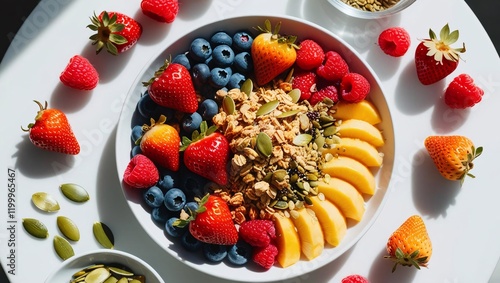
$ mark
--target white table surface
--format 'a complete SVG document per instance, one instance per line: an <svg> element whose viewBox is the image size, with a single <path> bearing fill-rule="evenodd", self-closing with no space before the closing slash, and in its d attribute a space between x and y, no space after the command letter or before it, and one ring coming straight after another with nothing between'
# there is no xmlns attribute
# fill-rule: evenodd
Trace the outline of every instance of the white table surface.
<svg viewBox="0 0 500 283"><path fill-rule="evenodd" d="M37 240L29 237L19 221L26 216L41 219L55 235L57 230L53 215L39 213L30 203L31 194L37 191L56 193L60 184L70 182L82 185L90 192L91 199L87 204L75 206L62 198L57 198L66 209L57 214L80 220L81 234L90 234L93 221L99 220L109 225L115 234L116 248L134 254L148 262L169 282L226 282L190 268L160 250L136 221L121 192L115 158L115 128L125 96L142 67L171 42L204 23L230 16L269 13L301 17L331 30L352 45L373 68L384 85L391 112L395 115L396 153L388 200L374 225L357 244L340 258L312 273L290 280L290 282L337 282L350 273L364 274L373 282L488 282L500 255L500 214L496 210L500 193L497 185L500 135L497 130L495 114L500 104L500 60L484 29L464 1L456 0L419 0L403 13L392 18L375 21L347 20L324 0L259 1L229 0L180 0L180 14L172 25L159 25L145 18L139 10L139 0L127 1L93 0L79 1L57 0L42 0L17 34L0 67L0 111L2 118L2 140L0 154L6 185L8 168L15 168L17 186L16 235L16 275L9 274L10 282L42 282L61 262L53 250L51 239ZM437 32L446 23L460 31L460 42L467 42L467 51L454 74L469 73L485 91L484 100L470 111L452 111L441 104L439 96L453 75L441 82L431 86L423 86L418 83L413 63L413 54L419 38L425 38L430 27ZM102 64L111 65L101 76L101 82L95 90L86 94L68 92L60 85L58 77L69 58L75 54L94 55L88 40L89 30L85 28L93 11L114 10L137 17L146 27L139 43L131 50L117 57L103 56ZM423 140L430 134L464 134L486 149L483 155L477 160L475 169L476 179L467 179L462 188L441 178L423 149ZM77 136L81 137L82 152L74 158L44 152L33 147L20 127L32 122L37 108L32 99L48 101L50 106L64 108ZM420 271L401 267L391 275L391 263L383 259L387 238L410 214L421 214L425 221L435 249L428 268ZM393 25L404 26L413 38L409 53L400 59L389 58L379 50L376 40L380 30ZM8 272L9 239L6 189L0 193L0 261ZM76 253L101 248L92 237L83 237L74 247Z"/></svg>

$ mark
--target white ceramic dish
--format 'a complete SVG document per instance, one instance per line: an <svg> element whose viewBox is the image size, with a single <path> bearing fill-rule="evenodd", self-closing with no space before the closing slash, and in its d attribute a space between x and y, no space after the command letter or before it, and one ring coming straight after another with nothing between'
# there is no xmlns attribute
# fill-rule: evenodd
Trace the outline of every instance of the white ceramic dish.
<svg viewBox="0 0 500 283"><path fill-rule="evenodd" d="M131 254L122 251L111 249L100 249L73 256L65 261L54 271L48 277L45 281L45 283L65 283L70 282L73 274L82 269L96 263L108 264L115 263L129 267L135 274L144 275L147 283L164 283L163 279L160 276L150 265L141 259Z"/></svg>
<svg viewBox="0 0 500 283"><path fill-rule="evenodd" d="M341 0L328 0L328 2L339 10L348 15L354 17L362 19L377 19L391 16L401 12L413 4L417 0L401 0L397 3L390 7L384 10L378 11L366 11L356 8L345 3Z"/></svg>
<svg viewBox="0 0 500 283"><path fill-rule="evenodd" d="M311 38L319 42L325 50L334 50L340 53L347 61L351 70L363 74L371 83L370 99L377 106L383 121L378 125L385 135L386 143L381 150L385 154L384 165L376 172L377 192L367 202L365 215L362 221L350 227L344 239L338 247L325 249L322 255L312 261L302 260L290 267L284 269L276 266L267 271L253 270L245 267L237 268L229 266L224 263L216 264L207 263L199 254L194 254L184 251L180 243L174 243L166 237L164 231L151 221L151 215L143 208L142 199L138 194L124 188L124 195L133 213L146 232L151 238L167 252L186 264L196 269L214 276L234 281L260 282L264 281L283 280L310 272L334 260L348 250L361 238L374 222L380 212L387 197L388 186L393 167L394 151L394 136L391 117L386 102L380 82L368 64L346 43L341 39L328 31L316 25L297 18L289 17L261 16L248 16L246 17L232 18L208 24L180 38L151 60L141 72L133 83L126 100L118 124L116 142L116 156L118 173L121 179L124 171L130 159L130 146L131 122L139 97L145 90L141 82L149 80L153 74L163 63L165 59L187 50L191 41L198 36L206 38L217 31L222 30L232 33L260 25L268 18L273 24L282 21L281 34L296 34L299 39Z"/></svg>

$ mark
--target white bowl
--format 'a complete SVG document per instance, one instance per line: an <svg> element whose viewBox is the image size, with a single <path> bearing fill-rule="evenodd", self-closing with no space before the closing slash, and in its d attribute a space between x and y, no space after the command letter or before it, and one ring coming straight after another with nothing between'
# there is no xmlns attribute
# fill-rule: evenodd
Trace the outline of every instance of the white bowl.
<svg viewBox="0 0 500 283"><path fill-rule="evenodd" d="M376 11L368 11L359 9L352 6L346 3L341 0L328 0L328 2L341 11L346 14L357 18L368 19L375 19L382 18L394 15L402 11L407 8L417 0L400 0L392 6L384 10Z"/></svg>
<svg viewBox="0 0 500 283"><path fill-rule="evenodd" d="M76 255L66 260L54 271L49 275L45 281L45 283L65 283L70 282L73 274L82 269L91 265L100 263L105 264L109 264L114 263L126 266L132 270L136 274L145 276L147 283L164 283L163 279L160 276L151 266L141 259L129 253L112 249L100 249L92 251Z"/></svg>
<svg viewBox="0 0 500 283"><path fill-rule="evenodd" d="M130 208L140 224L153 240L167 252L189 266L213 276L235 281L257 282L281 280L298 276L312 271L336 259L353 246L365 233L375 221L380 212L387 197L388 187L394 161L394 137L392 121L381 84L374 72L358 53L343 40L327 30L317 25L295 17L263 15L231 18L210 23L186 34L177 40L147 64L133 83L125 102L118 124L116 140L116 155L118 172L123 189L124 195ZM377 171L373 171L376 175L377 191L367 202L364 218L358 223L353 226L350 222L347 233L340 245L334 248L327 247L322 254L312 261L301 260L296 264L286 268L275 266L266 271L230 266L224 262L217 264L209 263L203 260L199 254L193 254L184 250L179 242L174 242L165 236L165 232L152 221L149 213L144 207L142 194L123 185L123 174L129 162L131 145L130 139L131 129L131 122L140 96L145 90L141 82L148 81L154 73L163 63L165 59L188 50L189 45L192 40L199 36L207 38L217 31L223 30L232 33L242 30L249 30L253 27L263 24L267 18L274 24L281 20L281 34L296 34L299 40L308 38L313 39L320 43L325 50L334 50L340 53L348 63L351 70L359 73L365 76L371 84L370 100L377 106L383 122L377 125L384 133L386 143L381 150L384 154L384 165Z"/></svg>

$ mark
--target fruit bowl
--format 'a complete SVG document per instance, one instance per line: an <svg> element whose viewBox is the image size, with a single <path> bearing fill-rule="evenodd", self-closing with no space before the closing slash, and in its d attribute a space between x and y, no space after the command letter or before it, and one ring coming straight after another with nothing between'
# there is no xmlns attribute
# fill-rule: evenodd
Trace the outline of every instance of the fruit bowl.
<svg viewBox="0 0 500 283"><path fill-rule="evenodd" d="M124 104L117 128L116 147L117 167L124 195L131 210L148 235L169 254L191 267L211 275L233 281L261 282L266 281L283 280L310 272L333 261L350 249L366 232L375 221L381 210L386 199L393 166L394 150L394 136L391 116L384 95L381 83L374 72L355 50L340 38L328 31L316 25L294 17L268 16L250 16L231 18L210 23L191 32L178 39L150 61L140 73L132 85ZM266 19L273 23L281 22L281 34L294 34L300 39L314 39L326 50L334 50L340 54L348 64L351 71L361 74L367 79L371 86L368 102L377 109L381 122L375 126L384 134L384 145L377 149L383 153L383 165L379 167L370 167L370 172L374 177L376 189L373 195L363 195L365 209L364 214L360 222L347 220L347 231L342 241L336 246L325 246L324 251L318 256L310 261L303 256L297 263L284 268L276 264L266 271L255 266L243 267L237 267L226 261L215 263L204 260L199 253L193 253L185 250L178 242L168 235L163 228L152 220L151 210L144 202L143 196L144 190L134 189L124 183L123 175L131 158L131 132L137 121L138 112L137 105L145 89L142 83L150 80L154 74L163 64L165 60L186 52L193 40L199 37L207 38L219 31L224 31L231 34L241 31L252 32L254 26L262 26Z"/></svg>

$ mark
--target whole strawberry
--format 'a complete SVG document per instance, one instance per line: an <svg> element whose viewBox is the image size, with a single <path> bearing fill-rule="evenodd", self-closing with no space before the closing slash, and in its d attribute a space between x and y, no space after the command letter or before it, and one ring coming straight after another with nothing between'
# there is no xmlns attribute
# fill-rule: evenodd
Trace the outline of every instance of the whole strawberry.
<svg viewBox="0 0 500 283"><path fill-rule="evenodd" d="M297 53L296 62L295 62L298 67L304 70L311 70L315 69L320 66L324 62L325 54L321 46L315 41L311 39L307 39L300 42L299 49L295 52Z"/></svg>
<svg viewBox="0 0 500 283"><path fill-rule="evenodd" d="M384 53L394 57L400 57L404 55L408 50L411 43L410 37L408 33L404 28L400 27L391 27L386 29L379 34L378 41L379 46Z"/></svg>
<svg viewBox="0 0 500 283"><path fill-rule="evenodd" d="M369 283L368 279L363 276L357 274L353 274L347 276L342 279L341 283Z"/></svg>
<svg viewBox="0 0 500 283"><path fill-rule="evenodd" d="M189 170L220 185L225 185L228 180L227 170L226 166L229 160L229 143L224 135L215 131L217 127L213 126L207 129L206 121L203 121L200 126L200 132L194 131L191 140L185 137L182 139L182 145L180 150L184 152L183 158L184 164Z"/></svg>
<svg viewBox="0 0 500 283"><path fill-rule="evenodd" d="M276 231L275 227L274 222L270 220L258 219L244 221L240 226L239 230L239 234L242 239L249 244L254 247L265 247L269 245L276 237Z"/></svg>
<svg viewBox="0 0 500 283"><path fill-rule="evenodd" d="M437 82L448 76L450 74L457 68L460 58L460 54L466 51L464 43L462 48L452 48L450 45L456 42L459 36L459 31L457 30L451 32L447 23L440 31L440 39L430 28L429 33L430 38L421 41L417 47L415 53L415 63L418 79L424 85L429 85Z"/></svg>
<svg viewBox="0 0 500 283"><path fill-rule="evenodd" d="M391 272L394 272L399 265L411 267L412 265L418 269L422 266L426 267L432 255L432 244L427 231L425 224L420 216L414 215L408 218L398 229L394 231L388 240L386 247L388 254L386 257L394 261L394 266Z"/></svg>
<svg viewBox="0 0 500 283"><path fill-rule="evenodd" d="M221 197L208 194L207 193L199 202L197 210L192 212L192 214L185 220L177 220L173 225L181 228L189 225L189 231L193 237L202 242L210 244L225 245L234 245L238 240L238 232L233 222L231 213L227 204Z"/></svg>
<svg viewBox="0 0 500 283"><path fill-rule="evenodd" d="M169 170L176 171L179 169L180 157L179 151L180 143L180 138L179 134L175 128L165 123L167 118L163 115L161 115L157 122L151 118L151 125L143 125L143 136L136 141L140 146L142 153L157 164Z"/></svg>
<svg viewBox="0 0 500 283"><path fill-rule="evenodd" d="M153 101L162 106L174 109L186 113L194 113L198 108L198 100L189 70L183 65L166 61L164 65L155 73L155 76L143 84L148 87L148 93Z"/></svg>
<svg viewBox="0 0 500 283"><path fill-rule="evenodd" d="M80 146L73 132L66 116L63 112L57 109L49 109L46 101L44 105L37 101L33 101L40 107L35 118L35 122L28 125L26 130L22 127L22 131L29 132L29 140L37 147L47 150L66 154L75 155L80 152Z"/></svg>
<svg viewBox="0 0 500 283"><path fill-rule="evenodd" d="M97 71L89 61L89 60L80 55L74 55L70 60L65 68L60 75L60 81L65 85L75 89L82 90L90 90L94 89L97 85L99 80L99 76Z"/></svg>
<svg viewBox="0 0 500 283"><path fill-rule="evenodd" d="M179 11L179 7L178 0L141 0L141 9L144 14L149 17L159 22L172 23L175 19Z"/></svg>
<svg viewBox="0 0 500 283"><path fill-rule="evenodd" d="M103 48L113 55L117 55L129 49L136 44L142 34L142 25L134 19L124 14L117 12L112 12L102 11L98 17L95 13L91 18L91 23L86 27L96 32L98 32L89 37L93 45L96 45L96 53L100 53Z"/></svg>
<svg viewBox="0 0 500 283"><path fill-rule="evenodd" d="M471 140L464 136L453 135L451 136L430 136L425 139L424 144L429 154L436 166L442 176L449 180L459 180L463 183L466 176L474 178L474 176L469 172L473 167L473 161L482 154L483 148L479 147L476 148Z"/></svg>
<svg viewBox="0 0 500 283"><path fill-rule="evenodd" d="M295 62L297 56L296 51L297 46L294 43L297 37L293 36L282 36L278 33L281 26L281 22L277 23L273 31L270 21L266 19L264 28L260 27L256 27L261 33L253 40L251 48L251 53L257 85L262 86L272 81L276 77L291 67Z"/></svg>
<svg viewBox="0 0 500 283"><path fill-rule="evenodd" d="M464 109L473 106L481 101L484 91L476 85L475 86L474 81L468 74L460 74L459 76L455 77L445 90L444 99L445 102L449 107L459 109Z"/></svg>
<svg viewBox="0 0 500 283"><path fill-rule="evenodd" d="M123 175L123 180L125 183L133 188L148 188L154 185L158 182L159 178L159 172L157 168L153 162L149 158L142 154L137 154L130 160L127 166Z"/></svg>

